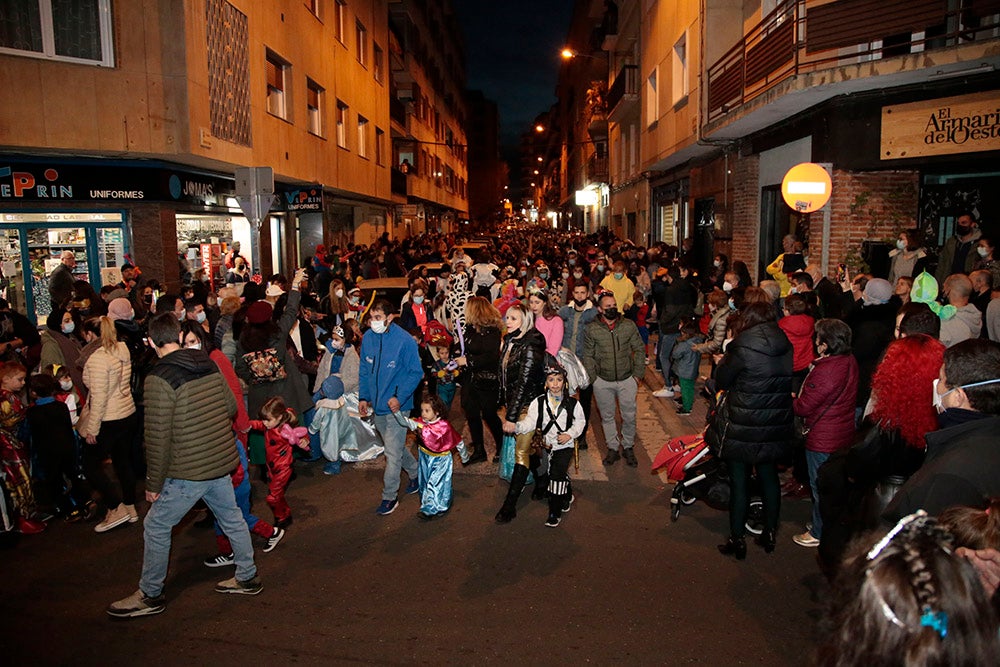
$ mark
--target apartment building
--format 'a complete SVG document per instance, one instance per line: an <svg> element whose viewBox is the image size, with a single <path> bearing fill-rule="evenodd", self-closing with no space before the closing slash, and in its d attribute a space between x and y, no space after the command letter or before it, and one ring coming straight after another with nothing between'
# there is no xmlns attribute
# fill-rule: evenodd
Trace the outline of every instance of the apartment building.
<svg viewBox="0 0 1000 667"><path fill-rule="evenodd" d="M451 232L467 224L469 215L468 160L468 142L466 136L465 66L464 45L450 0L389 0L392 86L391 92L393 172L392 193L399 234L418 233L426 230Z"/></svg>

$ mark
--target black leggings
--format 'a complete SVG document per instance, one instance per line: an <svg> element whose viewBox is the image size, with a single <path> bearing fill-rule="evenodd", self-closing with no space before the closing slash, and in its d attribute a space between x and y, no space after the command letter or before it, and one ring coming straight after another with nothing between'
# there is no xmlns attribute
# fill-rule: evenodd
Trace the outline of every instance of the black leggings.
<svg viewBox="0 0 1000 667"><path fill-rule="evenodd" d="M739 538L744 536L746 532L745 525L749 509L749 483L752 464L733 461L727 461L731 484L729 508L730 516L730 536ZM771 462L756 464L757 477L761 492L763 505L765 528L773 530L777 529L780 511L780 485L775 464Z"/></svg>
<svg viewBox="0 0 1000 667"><path fill-rule="evenodd" d="M96 445L84 443L83 463L85 476L90 484L101 494L104 504L110 509L116 508L119 504L134 505L136 501L136 479L132 465L132 445L138 425L138 414L134 413L123 419L101 422ZM112 481L104 469L104 461L110 456L120 487L120 491Z"/></svg>
<svg viewBox="0 0 1000 667"><path fill-rule="evenodd" d="M472 385L471 383L463 387L461 402L471 436L472 444L477 448L484 448L484 437L483 422L485 422L491 433L495 444L495 451L499 453L503 438L502 424L498 415L499 399L499 385Z"/></svg>

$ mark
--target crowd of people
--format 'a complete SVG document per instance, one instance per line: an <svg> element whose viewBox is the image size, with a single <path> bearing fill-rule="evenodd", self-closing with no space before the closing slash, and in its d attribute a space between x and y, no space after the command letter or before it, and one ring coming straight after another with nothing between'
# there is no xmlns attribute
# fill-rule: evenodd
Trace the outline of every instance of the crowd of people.
<svg viewBox="0 0 1000 667"><path fill-rule="evenodd" d="M672 403L692 432L701 430L727 471L731 531L718 551L742 561L747 556L746 519L752 494L763 502L763 531L756 541L767 554L776 550L782 497L801 495L813 500L812 520L793 542L817 550L822 570L846 593L830 615L833 638L863 621L909 649L951 655L952 634L989 626L996 647L1000 528L990 519L973 529L966 513L989 513L991 498L1000 498L1000 452L995 445L1000 408L1000 267L992 258L993 243L964 215L934 264L915 230L901 232L888 278L846 270L828 276L793 235L756 285L746 264L718 252L703 272L685 249L658 243L646 248L603 231L589 236L546 230L489 237L473 245L451 235L425 234L401 241L382 237L371 246L320 246L293 276L253 281L238 247L226 254L226 277L214 291L203 272L190 273L180 293L164 293L130 264L122 267L122 282L96 292L84 281L52 280L52 311L40 332L2 302L4 364L0 368L0 430L5 490L22 534L41 532L53 517L94 522L97 533L139 521L138 478L147 502L143 574L138 592L107 609L112 616L128 617L161 612L172 528L201 500L214 515L218 548L205 565L237 568L220 593L259 593L251 534L270 552L294 520L286 494L297 458L336 476L344 465L384 455L386 464L377 515L391 515L406 494L420 494L419 519L446 516L452 502L453 451L467 467L493 458L509 483L495 522L512 522L525 485L534 479L533 498L548 501L547 526L558 527L574 502L569 466L580 450L604 442L603 464L636 466L636 395L648 369L654 399ZM251 513L248 479L256 471L267 481L272 523ZM401 299L365 289L365 279L404 277L407 290ZM707 424L690 417L700 389L709 405ZM451 425L457 406L465 415L468 439ZM976 624L950 623L974 602ZM874 547L867 531L896 526ZM842 660L827 646L825 662ZM850 545L859 537L870 550Z"/></svg>

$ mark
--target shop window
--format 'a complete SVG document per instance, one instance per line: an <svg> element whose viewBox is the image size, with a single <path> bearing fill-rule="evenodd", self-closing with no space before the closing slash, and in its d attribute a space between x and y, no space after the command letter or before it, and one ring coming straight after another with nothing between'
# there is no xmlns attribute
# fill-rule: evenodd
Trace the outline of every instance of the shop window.
<svg viewBox="0 0 1000 667"><path fill-rule="evenodd" d="M348 111L348 106L339 100L337 101L336 120L337 145L342 148L347 149L346 127Z"/></svg>
<svg viewBox="0 0 1000 667"><path fill-rule="evenodd" d="M307 78L307 110L308 116L309 132L317 136L321 137L325 136L323 118L323 102L325 94L324 89L312 80Z"/></svg>
<svg viewBox="0 0 1000 667"><path fill-rule="evenodd" d="M357 151L359 156L363 158L369 158L368 143L368 127L369 121L359 115L357 119L357 139L358 147Z"/></svg>
<svg viewBox="0 0 1000 667"><path fill-rule="evenodd" d="M335 13L334 26L336 39L343 44L345 43L346 17L347 9L346 4L346 0L335 0L334 7Z"/></svg>
<svg viewBox="0 0 1000 667"><path fill-rule="evenodd" d="M381 84L384 80L384 52L378 45L373 43L373 73L375 81Z"/></svg>
<svg viewBox="0 0 1000 667"><path fill-rule="evenodd" d="M377 165L384 166L385 154L385 134L383 130L377 127L376 126L375 135L375 160Z"/></svg>
<svg viewBox="0 0 1000 667"><path fill-rule="evenodd" d="M287 63L274 53L268 51L266 59L267 96L266 101L267 111L271 114L279 117L288 120L287 106L286 102L289 67Z"/></svg>
<svg viewBox="0 0 1000 667"><path fill-rule="evenodd" d="M22 0L0 3L0 52L12 54L110 67L114 66L111 5L110 0Z"/></svg>
<svg viewBox="0 0 1000 667"><path fill-rule="evenodd" d="M362 66L367 67L368 64L367 59L367 31L364 25L360 21L356 21L356 57L358 61Z"/></svg>

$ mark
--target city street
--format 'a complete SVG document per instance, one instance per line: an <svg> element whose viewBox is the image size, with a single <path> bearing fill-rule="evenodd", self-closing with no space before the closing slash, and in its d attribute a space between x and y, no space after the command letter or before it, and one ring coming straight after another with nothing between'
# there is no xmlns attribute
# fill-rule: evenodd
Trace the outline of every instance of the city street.
<svg viewBox="0 0 1000 667"><path fill-rule="evenodd" d="M558 529L544 528L545 506L523 494L515 521L502 527L492 521L506 488L489 462L456 472L454 505L447 517L427 524L416 519L417 497L404 497L395 513L382 519L374 514L381 483L382 461L350 466L336 478L322 475L320 465L301 465L288 495L296 521L276 551L256 554L265 590L257 597L225 596L213 592L214 583L232 575L230 568L208 569L201 561L215 549L212 530L185 524L176 530L164 614L122 622L107 618L106 605L135 591L141 560L141 525L126 526L99 536L89 524L56 524L42 535L23 538L16 549L0 552L0 566L7 575L0 607L6 664L317 664L321 663L438 664L745 664L792 665L805 663L814 645L820 605L814 598L821 579L813 561L814 551L795 546L790 539L808 517L808 502L785 501L778 549L770 556L754 545L744 563L720 556L715 548L727 530L726 514L697 503L671 525L668 514L670 486L648 472L650 461L667 433L690 432L703 417L703 403L690 418L680 418L648 391L661 381L650 372L639 395L639 468L618 463L606 471L600 462L603 445L582 452L573 508ZM255 482L255 511L270 519L261 483Z"/></svg>

